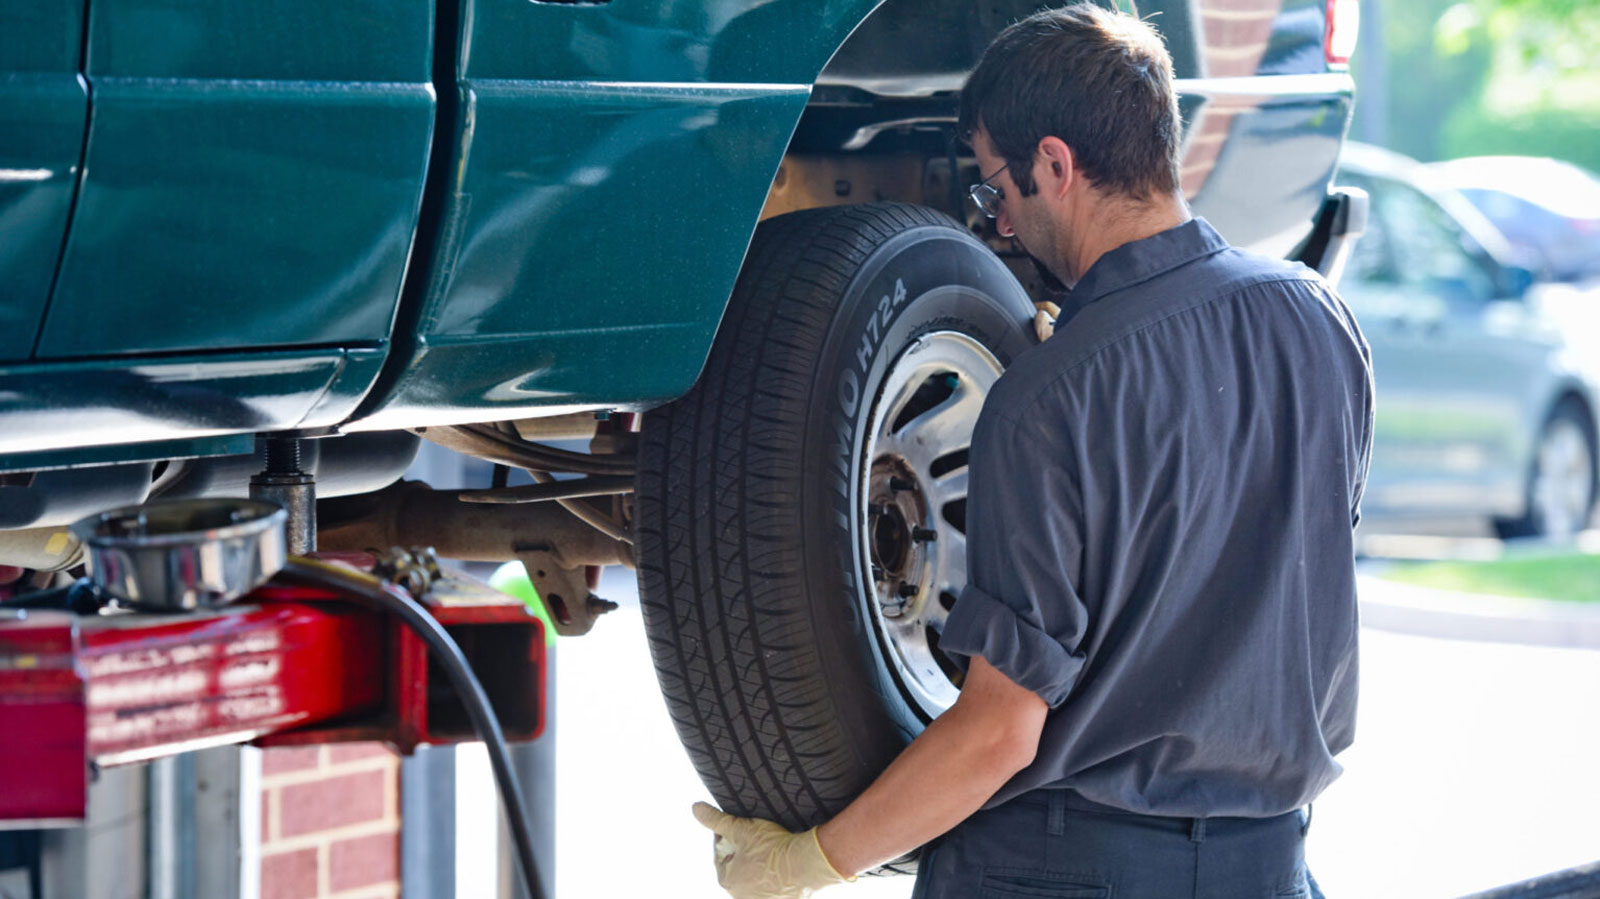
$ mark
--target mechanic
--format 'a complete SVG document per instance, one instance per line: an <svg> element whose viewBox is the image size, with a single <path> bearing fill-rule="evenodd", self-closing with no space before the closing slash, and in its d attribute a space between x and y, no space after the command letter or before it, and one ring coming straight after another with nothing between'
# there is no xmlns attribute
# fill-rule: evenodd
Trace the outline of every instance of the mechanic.
<svg viewBox="0 0 1600 899"><path fill-rule="evenodd" d="M969 583L952 610L939 645L966 669L961 695L840 815L802 834L696 803L695 817L714 831L719 882L735 897L800 897L924 846L913 897L1046 896L1180 897L1312 896L1303 856L1310 803L1342 770L1333 757L1352 742L1357 682L1357 618L1353 536L1372 443L1373 391L1368 348L1348 308L1313 270L1234 249L1189 210L1178 185L1181 128L1169 56L1155 30L1139 19L1086 4L1038 13L1006 29L987 50L962 91L959 120L985 175L972 194L986 215L1073 290L1054 335L1016 360L990 392L973 433L967 518Z"/></svg>

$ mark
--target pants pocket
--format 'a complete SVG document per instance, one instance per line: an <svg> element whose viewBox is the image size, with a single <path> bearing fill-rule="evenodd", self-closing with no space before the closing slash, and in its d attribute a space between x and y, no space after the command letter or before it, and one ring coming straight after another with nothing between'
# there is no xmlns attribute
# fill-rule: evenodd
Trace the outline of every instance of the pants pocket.
<svg viewBox="0 0 1600 899"><path fill-rule="evenodd" d="M1110 885L1082 875L1026 869L985 868L980 881L980 894L983 899L1111 899Z"/></svg>
<svg viewBox="0 0 1600 899"><path fill-rule="evenodd" d="M1273 899L1313 899L1313 894L1306 874L1300 874L1295 882L1278 888L1273 894Z"/></svg>

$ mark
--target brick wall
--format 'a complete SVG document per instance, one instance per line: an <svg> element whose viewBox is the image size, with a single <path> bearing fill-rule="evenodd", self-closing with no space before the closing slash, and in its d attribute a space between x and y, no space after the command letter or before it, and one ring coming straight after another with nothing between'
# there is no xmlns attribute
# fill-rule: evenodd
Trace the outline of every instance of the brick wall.
<svg viewBox="0 0 1600 899"><path fill-rule="evenodd" d="M399 899L399 763L397 755L378 743L265 749L262 756L261 899Z"/></svg>

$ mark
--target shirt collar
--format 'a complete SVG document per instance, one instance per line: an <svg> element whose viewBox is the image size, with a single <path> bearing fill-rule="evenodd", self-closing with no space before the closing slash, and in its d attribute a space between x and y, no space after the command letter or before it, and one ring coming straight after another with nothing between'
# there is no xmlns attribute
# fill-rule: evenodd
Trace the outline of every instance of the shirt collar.
<svg viewBox="0 0 1600 899"><path fill-rule="evenodd" d="M1229 245L1203 218L1196 217L1183 224L1148 237L1124 244L1102 255L1079 280L1070 295L1073 305L1081 308L1117 291L1151 279L1191 261L1227 249Z"/></svg>

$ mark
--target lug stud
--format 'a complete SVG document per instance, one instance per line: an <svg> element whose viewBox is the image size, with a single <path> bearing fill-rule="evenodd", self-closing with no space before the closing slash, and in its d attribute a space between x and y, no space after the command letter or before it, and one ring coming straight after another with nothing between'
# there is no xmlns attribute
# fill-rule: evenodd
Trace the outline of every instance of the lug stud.
<svg viewBox="0 0 1600 899"><path fill-rule="evenodd" d="M918 585L907 583L903 583L896 589L899 596L905 598L910 598L916 596L919 590Z"/></svg>
<svg viewBox="0 0 1600 899"><path fill-rule="evenodd" d="M889 488L894 491L899 492L911 491L915 489L915 483L898 477L891 477L889 480Z"/></svg>
<svg viewBox="0 0 1600 899"><path fill-rule="evenodd" d="M913 527L911 534L913 540L920 543L933 542L937 541L937 531L933 529L918 527Z"/></svg>

